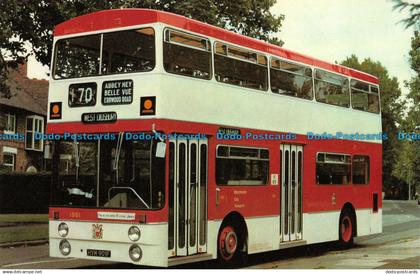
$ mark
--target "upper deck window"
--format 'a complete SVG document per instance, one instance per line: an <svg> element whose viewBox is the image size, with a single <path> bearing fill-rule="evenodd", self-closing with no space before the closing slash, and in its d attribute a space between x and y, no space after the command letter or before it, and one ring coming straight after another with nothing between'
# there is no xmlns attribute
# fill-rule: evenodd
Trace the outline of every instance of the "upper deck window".
<svg viewBox="0 0 420 274"><path fill-rule="evenodd" d="M144 28L142 29L130 30L78 37L58 40L56 44L53 74L55 79L77 78L91 76L96 76L102 74L113 74L148 71L152 70L155 65L155 43L154 38L155 36L153 28Z"/></svg>
<svg viewBox="0 0 420 274"><path fill-rule="evenodd" d="M163 45L164 46L163 50L164 68L168 72L196 78L207 79L211 79L211 48L209 40L201 37L180 32L168 29L165 32L165 37Z"/></svg>
<svg viewBox="0 0 420 274"><path fill-rule="evenodd" d="M215 42L215 49L214 62L216 79L217 81L240 86L250 88L262 90L266 90L268 85L267 69L267 59L264 55L251 51L228 45L223 44L219 42Z"/></svg>
<svg viewBox="0 0 420 274"><path fill-rule="evenodd" d="M315 88L316 100L319 102L345 107L349 107L350 104L349 87L348 79L345 77L322 70L316 68L315 73Z"/></svg>
<svg viewBox="0 0 420 274"><path fill-rule="evenodd" d="M100 54L101 35L93 35L59 40L56 44L54 68L54 79L75 78L89 76L94 76L99 74Z"/></svg>
<svg viewBox="0 0 420 274"><path fill-rule="evenodd" d="M311 68L287 62L282 61L277 59L272 59L270 72L271 90L275 93L312 100L313 94L312 72Z"/></svg>
<svg viewBox="0 0 420 274"><path fill-rule="evenodd" d="M351 80L352 105L354 109L375 113L379 113L379 92L377 87L372 85L355 80Z"/></svg>
<svg viewBox="0 0 420 274"><path fill-rule="evenodd" d="M149 71L153 69L155 65L155 55L154 30L151 28L143 28L145 29L132 30L108 33L103 34L103 49L102 70L102 74L109 74L134 72Z"/></svg>

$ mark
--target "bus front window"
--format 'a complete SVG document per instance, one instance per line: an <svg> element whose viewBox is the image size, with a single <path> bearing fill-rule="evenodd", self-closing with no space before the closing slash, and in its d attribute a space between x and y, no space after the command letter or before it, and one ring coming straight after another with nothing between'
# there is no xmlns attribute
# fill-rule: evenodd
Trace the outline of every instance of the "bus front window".
<svg viewBox="0 0 420 274"><path fill-rule="evenodd" d="M165 163L164 158L159 158L155 157L157 141L131 141L121 140L121 137L111 141L102 141L100 155L100 181L99 202L100 206L115 208L135 208L152 209L161 208L164 202L163 198L164 190L164 177Z"/></svg>
<svg viewBox="0 0 420 274"><path fill-rule="evenodd" d="M56 149L59 153L59 164L55 166L57 171L54 177L53 205L73 206L117 208L148 209L158 209L163 207L164 201L165 158L155 157L157 141L135 141L123 140L122 135L115 135L114 140L104 140L92 142L79 142L77 146L70 142L62 142L56 145ZM77 167L77 158L79 163Z"/></svg>
<svg viewBox="0 0 420 274"><path fill-rule="evenodd" d="M155 66L155 33L153 28L147 28L110 32L106 33L61 39L56 42L55 47L53 74L54 79L78 78L82 77L115 74L152 71Z"/></svg>
<svg viewBox="0 0 420 274"><path fill-rule="evenodd" d="M55 148L53 162L53 183L54 181L53 193L54 203L62 205L89 206L95 206L95 194L97 179L97 152L98 147L97 142L62 142L56 143Z"/></svg>

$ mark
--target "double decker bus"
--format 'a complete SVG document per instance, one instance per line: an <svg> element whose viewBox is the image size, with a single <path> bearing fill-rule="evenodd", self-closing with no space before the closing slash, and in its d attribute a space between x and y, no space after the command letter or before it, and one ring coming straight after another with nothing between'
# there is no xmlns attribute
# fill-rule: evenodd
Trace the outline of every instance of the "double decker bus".
<svg viewBox="0 0 420 274"><path fill-rule="evenodd" d="M106 260L161 267L218 258L222 262L230 263L244 255L336 240L349 247L354 237L379 233L382 229L381 165L382 147L380 96L377 78L366 73L323 61L175 14L147 9L120 9L97 12L74 18L55 27L49 98L47 133L55 140L52 149L52 176L49 236L50 256Z"/></svg>

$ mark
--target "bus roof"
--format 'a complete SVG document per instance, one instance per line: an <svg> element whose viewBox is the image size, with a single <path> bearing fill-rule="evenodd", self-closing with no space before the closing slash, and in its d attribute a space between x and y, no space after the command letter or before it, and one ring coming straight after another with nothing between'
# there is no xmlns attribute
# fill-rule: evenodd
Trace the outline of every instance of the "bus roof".
<svg viewBox="0 0 420 274"><path fill-rule="evenodd" d="M125 27L160 22L179 28L226 41L238 45L257 50L285 58L349 76L375 84L379 84L378 78L372 75L336 64L329 63L321 60L298 53L252 38L242 35L217 27L179 15L162 11L147 9L115 9L101 11L80 16L64 22L56 26L54 33L55 37L66 35Z"/></svg>

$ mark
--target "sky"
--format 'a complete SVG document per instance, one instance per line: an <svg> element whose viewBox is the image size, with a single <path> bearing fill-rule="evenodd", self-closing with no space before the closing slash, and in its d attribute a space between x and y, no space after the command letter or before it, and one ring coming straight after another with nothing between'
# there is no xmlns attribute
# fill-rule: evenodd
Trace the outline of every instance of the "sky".
<svg viewBox="0 0 420 274"><path fill-rule="evenodd" d="M389 0L278 0L271 10L275 15L284 14L285 18L278 36L285 42L284 47L294 51L330 62L340 61L354 53L360 60L369 57L376 61L380 61L388 70L391 76L395 76L399 79L403 94L408 92L403 85L403 80L408 80L411 76L408 60L408 53L410 49L410 40L414 29L406 29L399 21L408 16L406 11L399 12L392 10L393 3ZM47 78L46 73L49 69L38 64L31 56L28 67L28 77L33 78ZM410 0L414 2L420 2L420 0Z"/></svg>

